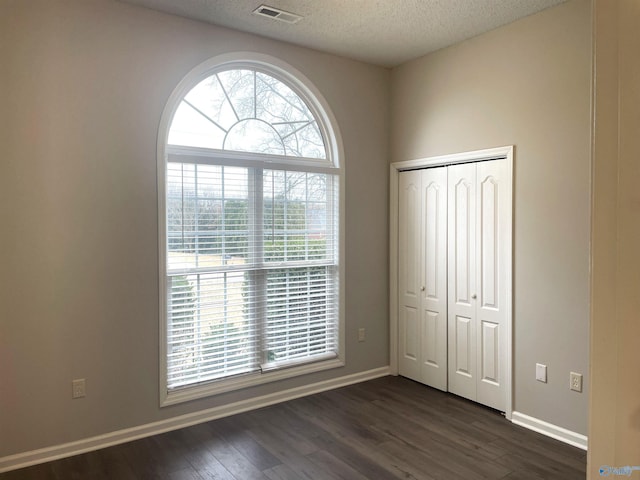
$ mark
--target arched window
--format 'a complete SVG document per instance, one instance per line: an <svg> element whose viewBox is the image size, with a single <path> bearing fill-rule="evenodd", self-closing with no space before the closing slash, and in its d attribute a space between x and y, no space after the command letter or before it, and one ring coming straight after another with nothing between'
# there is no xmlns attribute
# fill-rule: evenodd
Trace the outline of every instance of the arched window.
<svg viewBox="0 0 640 480"><path fill-rule="evenodd" d="M277 60L255 55L243 55L243 61L219 57L196 68L176 88L165 109L159 135L159 183L161 274L161 403L170 404L215 393L327 368L343 365L340 305L340 143L332 117L323 99L303 76Z"/></svg>

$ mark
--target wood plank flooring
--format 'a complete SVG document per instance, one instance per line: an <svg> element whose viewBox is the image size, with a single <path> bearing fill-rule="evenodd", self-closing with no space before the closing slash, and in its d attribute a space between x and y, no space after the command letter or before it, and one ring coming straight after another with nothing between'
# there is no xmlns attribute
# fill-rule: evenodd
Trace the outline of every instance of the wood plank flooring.
<svg viewBox="0 0 640 480"><path fill-rule="evenodd" d="M219 480L368 480L501 479L518 480L559 479L585 479L586 455L583 451L512 424L495 411L399 377L385 377L378 379L132 442L77 456L1 474L0 480L134 479Z"/></svg>

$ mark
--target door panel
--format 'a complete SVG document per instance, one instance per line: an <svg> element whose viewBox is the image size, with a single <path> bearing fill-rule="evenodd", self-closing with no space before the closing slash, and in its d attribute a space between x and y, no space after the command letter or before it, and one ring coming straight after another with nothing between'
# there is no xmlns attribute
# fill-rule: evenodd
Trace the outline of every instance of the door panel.
<svg viewBox="0 0 640 480"><path fill-rule="evenodd" d="M420 324L418 320L418 313L415 308L405 307L403 316L405 320L404 325L404 331L402 335L404 348L402 350L407 361L416 362L420 359L420 350L421 348L419 335L420 331Z"/></svg>
<svg viewBox="0 0 640 480"><path fill-rule="evenodd" d="M447 248L447 168L441 167L422 170L422 190L423 220L421 243L422 247L423 270L422 277L422 294L421 303L423 323L422 337L423 341L423 356L421 366L421 382L446 392L447 388L447 262L446 254Z"/></svg>
<svg viewBox="0 0 640 480"><path fill-rule="evenodd" d="M494 176L487 176L480 184L481 198L479 225L481 233L480 244L480 258L481 278L479 283L481 286L480 296L481 300L481 305L485 308L497 308L498 276L498 244L497 240L498 216L498 187Z"/></svg>
<svg viewBox="0 0 640 480"><path fill-rule="evenodd" d="M477 176L479 195L477 226L479 242L477 248L479 263L476 273L478 284L482 286L477 311L477 321L482 330L479 340L478 353L478 363L482 371L477 387L477 402L504 411L506 394L505 380L507 355L507 348L506 324L507 314L505 310L507 290L506 277L506 269L507 261L504 249L511 232L507 231L510 215L511 178L506 159L477 163Z"/></svg>
<svg viewBox="0 0 640 480"><path fill-rule="evenodd" d="M448 167L448 273L449 295L448 310L449 340L448 344L449 372L448 379L449 391L472 400L476 399L477 342L476 309L476 277L475 273L476 259L476 168L475 164L463 164Z"/></svg>
<svg viewBox="0 0 640 480"><path fill-rule="evenodd" d="M420 309L421 267L420 261L421 253L420 243L421 239L421 171L412 171L399 174L399 236L398 240L399 248L398 257L399 267L398 276L399 284L398 288L399 296L399 374L420 382L421 360L418 345L421 325L419 313Z"/></svg>
<svg viewBox="0 0 640 480"><path fill-rule="evenodd" d="M425 209L424 222L424 260L425 274L425 297L430 299L439 300L442 295L441 289L438 280L438 274L441 267L439 259L440 250L443 248L441 236L439 234L443 229L443 220L440 215L442 207L441 202L446 202L446 198L442 191L443 186L432 180L424 190L424 205ZM431 175L426 175L431 172L426 172L422 179L428 182ZM446 182L444 187L446 190Z"/></svg>
<svg viewBox="0 0 640 480"><path fill-rule="evenodd" d="M500 362L498 356L499 349L498 347L500 339L499 336L499 325L491 322L483 321L481 329L481 362L480 367L481 375L481 381L490 383L494 385L498 384Z"/></svg>
<svg viewBox="0 0 640 480"><path fill-rule="evenodd" d="M445 391L447 387L447 330L446 237L447 173L445 167L426 170L401 172L399 176L399 287L399 374Z"/></svg>
<svg viewBox="0 0 640 480"><path fill-rule="evenodd" d="M441 363L438 352L442 350L438 344L438 325L442 320L438 318L439 314L436 312L428 311L424 311L422 335L423 363L430 365L428 366L441 367Z"/></svg>
<svg viewBox="0 0 640 480"><path fill-rule="evenodd" d="M472 212L472 193L473 186L468 178L461 177L453 188L454 201L453 222L454 231L453 242L455 269L454 277L455 281L455 298L456 302L461 304L470 305L470 283L472 280L472 267L471 262L473 255L472 250L472 246L474 239L471 232L473 227L471 222Z"/></svg>
<svg viewBox="0 0 640 480"><path fill-rule="evenodd" d="M456 375L461 375L465 377L472 377L473 365L474 359L470 355L472 344L471 340L472 334L471 330L472 326L472 319L460 316L456 316L455 321L455 345L454 356L455 360L454 365Z"/></svg>

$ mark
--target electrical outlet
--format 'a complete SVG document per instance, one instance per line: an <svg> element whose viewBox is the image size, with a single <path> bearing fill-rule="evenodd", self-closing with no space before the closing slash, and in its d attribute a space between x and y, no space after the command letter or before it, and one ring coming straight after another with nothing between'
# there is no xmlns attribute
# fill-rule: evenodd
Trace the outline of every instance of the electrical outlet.
<svg viewBox="0 0 640 480"><path fill-rule="evenodd" d="M76 379L72 381L72 398L74 399L81 398L86 396L86 390L85 379Z"/></svg>
<svg viewBox="0 0 640 480"><path fill-rule="evenodd" d="M573 372L570 372L570 389L577 392L582 392L582 374L577 373Z"/></svg>
<svg viewBox="0 0 640 480"><path fill-rule="evenodd" d="M358 333L358 340L359 342L363 342L365 341L365 337L366 331L365 333L365 328L359 328Z"/></svg>
<svg viewBox="0 0 640 480"><path fill-rule="evenodd" d="M545 383L547 383L547 366L542 364L537 363L536 366L536 380Z"/></svg>

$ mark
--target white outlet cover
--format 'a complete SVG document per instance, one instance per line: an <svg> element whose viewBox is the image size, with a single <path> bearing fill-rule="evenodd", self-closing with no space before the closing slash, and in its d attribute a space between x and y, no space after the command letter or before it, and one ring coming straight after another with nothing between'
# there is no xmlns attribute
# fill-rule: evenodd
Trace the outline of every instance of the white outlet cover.
<svg viewBox="0 0 640 480"><path fill-rule="evenodd" d="M72 381L72 397L73 399L82 398L86 396L86 390L85 379L77 379Z"/></svg>
<svg viewBox="0 0 640 480"><path fill-rule="evenodd" d="M547 366L542 364L537 363L536 366L536 380L545 383L547 382Z"/></svg>
<svg viewBox="0 0 640 480"><path fill-rule="evenodd" d="M577 392L582 392L582 374L581 374L574 372L570 372L570 389Z"/></svg>

